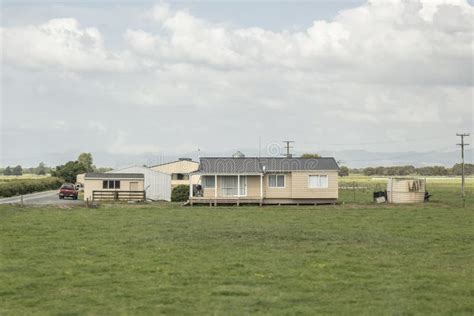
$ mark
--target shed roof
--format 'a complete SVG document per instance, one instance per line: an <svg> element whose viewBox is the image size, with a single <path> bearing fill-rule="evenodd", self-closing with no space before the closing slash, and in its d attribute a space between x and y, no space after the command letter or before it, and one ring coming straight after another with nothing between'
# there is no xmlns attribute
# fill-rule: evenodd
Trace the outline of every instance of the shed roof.
<svg viewBox="0 0 474 316"><path fill-rule="evenodd" d="M151 166L150 168L166 165L175 163L188 162L192 163L199 164L199 162L197 162L189 158L179 158L178 160L162 163L155 165Z"/></svg>
<svg viewBox="0 0 474 316"><path fill-rule="evenodd" d="M308 171L316 171L320 170L329 171L339 171L339 166L333 157L313 158L296 158L274 157L258 158L260 157L244 157L240 158L224 157L202 157L200 160L200 166L197 173L216 174L252 173L275 172Z"/></svg>
<svg viewBox="0 0 474 316"><path fill-rule="evenodd" d="M171 176L170 174L159 171L154 170L148 167L141 166L137 165L131 165L133 166L129 166L116 169L109 171L106 173L122 174L120 173L126 174L130 173L127 171L131 171L136 170L133 173L137 174L138 169L144 172L144 174L147 173L161 174L162 175Z"/></svg>
<svg viewBox="0 0 474 316"><path fill-rule="evenodd" d="M144 179L144 174L140 173L86 173L85 175L85 179Z"/></svg>

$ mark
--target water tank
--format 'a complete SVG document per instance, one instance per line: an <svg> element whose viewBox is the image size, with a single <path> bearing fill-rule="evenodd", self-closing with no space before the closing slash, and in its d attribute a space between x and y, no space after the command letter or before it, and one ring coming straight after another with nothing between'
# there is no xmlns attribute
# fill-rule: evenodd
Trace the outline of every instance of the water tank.
<svg viewBox="0 0 474 316"><path fill-rule="evenodd" d="M426 179L412 178L389 178L387 185L387 197L389 203L420 203L424 202L426 187Z"/></svg>
<svg viewBox="0 0 474 316"><path fill-rule="evenodd" d="M236 152L231 156L234 158L244 158L245 156L242 152L238 151Z"/></svg>

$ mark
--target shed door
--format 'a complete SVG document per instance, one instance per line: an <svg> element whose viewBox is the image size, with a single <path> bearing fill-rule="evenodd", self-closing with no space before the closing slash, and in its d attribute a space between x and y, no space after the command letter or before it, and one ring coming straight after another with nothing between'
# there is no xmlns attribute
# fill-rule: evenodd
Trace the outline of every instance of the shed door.
<svg viewBox="0 0 474 316"><path fill-rule="evenodd" d="M130 191L138 191L138 186L139 188L138 184L140 183L136 182L130 182Z"/></svg>

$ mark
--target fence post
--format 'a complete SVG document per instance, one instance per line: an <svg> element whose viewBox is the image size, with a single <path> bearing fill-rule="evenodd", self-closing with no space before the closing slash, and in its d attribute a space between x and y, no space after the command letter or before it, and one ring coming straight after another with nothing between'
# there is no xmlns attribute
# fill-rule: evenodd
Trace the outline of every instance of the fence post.
<svg viewBox="0 0 474 316"><path fill-rule="evenodd" d="M355 184L355 181L353 181L353 200L355 203L356 199Z"/></svg>
<svg viewBox="0 0 474 316"><path fill-rule="evenodd" d="M24 202L23 195L21 195L20 199L21 203L21 207L25 206L24 205Z"/></svg>

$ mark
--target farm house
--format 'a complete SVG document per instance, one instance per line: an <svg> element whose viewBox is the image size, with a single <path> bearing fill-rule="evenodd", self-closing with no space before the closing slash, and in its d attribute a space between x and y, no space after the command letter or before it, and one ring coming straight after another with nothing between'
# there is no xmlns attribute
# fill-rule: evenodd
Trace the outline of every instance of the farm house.
<svg viewBox="0 0 474 316"><path fill-rule="evenodd" d="M190 181L190 194L189 201L191 205L196 204L255 204L335 204L338 198L338 176L339 166L333 157L308 158L258 157L246 157L239 152L230 157L200 157L200 168L191 175L200 177L200 183L196 185Z"/></svg>
<svg viewBox="0 0 474 316"><path fill-rule="evenodd" d="M171 174L171 187L173 188L179 185L188 185L191 173L197 171L199 167L199 163L194 161L189 158L179 158L178 160L157 165L151 167L152 170L164 173ZM199 178L199 177L191 175L191 179L192 183L196 184Z"/></svg>

